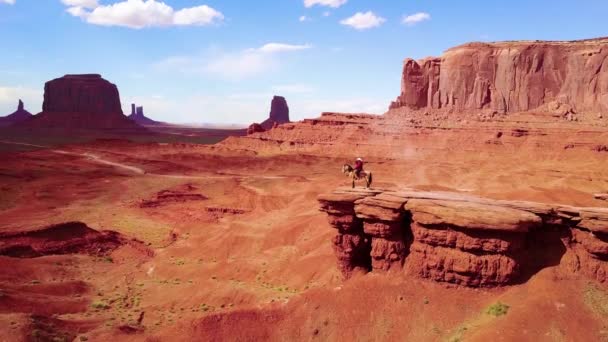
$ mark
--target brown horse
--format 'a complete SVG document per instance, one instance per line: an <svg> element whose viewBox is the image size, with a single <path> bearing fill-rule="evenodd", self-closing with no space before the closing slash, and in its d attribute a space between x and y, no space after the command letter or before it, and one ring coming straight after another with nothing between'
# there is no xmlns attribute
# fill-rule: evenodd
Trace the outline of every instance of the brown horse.
<svg viewBox="0 0 608 342"><path fill-rule="evenodd" d="M358 176L357 174L352 166L348 164L344 164L342 170L342 172L352 179L352 188L356 187L355 186L355 181L358 180L364 179L366 182L366 188L370 187L372 183L372 175L371 171L361 171Z"/></svg>

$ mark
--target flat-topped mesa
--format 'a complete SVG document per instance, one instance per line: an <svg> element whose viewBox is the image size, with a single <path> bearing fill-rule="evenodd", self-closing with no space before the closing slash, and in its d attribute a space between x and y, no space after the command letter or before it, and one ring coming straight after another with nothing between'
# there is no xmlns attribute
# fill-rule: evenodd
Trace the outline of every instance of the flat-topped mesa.
<svg viewBox="0 0 608 342"><path fill-rule="evenodd" d="M470 43L449 49L439 58L427 58L417 61L409 58L404 61L401 86L401 93L391 105L391 109L405 107L409 109L471 111L487 110L499 113L506 113L536 110L564 114L581 112L602 113L608 109L608 39L603 38L568 42L530 41L486 43Z"/></svg>
<svg viewBox="0 0 608 342"><path fill-rule="evenodd" d="M554 264L563 255L563 266L571 273L580 272L601 282L608 281L608 208L580 208L531 202L495 200L457 193L416 191L411 189L392 191L381 189L359 190L341 189L318 197L322 211L327 212L329 224L339 232L333 239L333 245L338 261L338 266L344 277L349 278L355 270L403 272L407 275L469 286L498 286L520 282L543 268Z"/></svg>
<svg viewBox="0 0 608 342"><path fill-rule="evenodd" d="M137 125L125 117L122 110L118 89L116 85L104 79L98 74L91 74L73 75L69 74L45 83L44 94L43 111L29 120L23 122L20 124L27 127L46 128L81 129L139 129Z"/></svg>
<svg viewBox="0 0 608 342"><path fill-rule="evenodd" d="M98 74L69 75L71 74L46 82L45 87L43 107L43 112L54 112L69 113L73 112L80 113L108 114L109 113L123 114L121 107L118 89L115 85L104 79Z"/></svg>

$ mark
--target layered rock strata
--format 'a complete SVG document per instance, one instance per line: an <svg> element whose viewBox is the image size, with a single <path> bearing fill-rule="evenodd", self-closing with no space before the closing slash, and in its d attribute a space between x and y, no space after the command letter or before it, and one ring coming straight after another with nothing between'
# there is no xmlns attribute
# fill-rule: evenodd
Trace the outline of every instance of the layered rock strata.
<svg viewBox="0 0 608 342"><path fill-rule="evenodd" d="M460 112L486 109L498 113L507 113L527 111L539 109L567 114L585 111L596 113L608 111L608 38L599 38L576 41L521 41L486 43L469 43L449 49L440 57L431 57L420 60L406 59L403 65L401 88L401 93L390 107L395 108L403 107L428 110L451 109Z"/></svg>
<svg viewBox="0 0 608 342"><path fill-rule="evenodd" d="M29 119L18 124L26 127L45 128L92 129L137 129L139 126L127 118L123 113L118 89L116 85L104 79L99 74L82 74L78 75L68 75L46 82L44 92L43 111Z"/></svg>
<svg viewBox="0 0 608 342"><path fill-rule="evenodd" d="M396 191L386 190L359 190L339 189L331 193L319 196L321 210L327 213L330 225L339 231L332 241L338 261L338 266L345 278L350 277L356 269L375 271L401 271L406 274L438 281L473 286L497 286L515 283L557 260L564 254L571 271L580 272L601 282L608 280L608 208L581 208L522 201L494 200L448 192L427 192L408 189Z"/></svg>

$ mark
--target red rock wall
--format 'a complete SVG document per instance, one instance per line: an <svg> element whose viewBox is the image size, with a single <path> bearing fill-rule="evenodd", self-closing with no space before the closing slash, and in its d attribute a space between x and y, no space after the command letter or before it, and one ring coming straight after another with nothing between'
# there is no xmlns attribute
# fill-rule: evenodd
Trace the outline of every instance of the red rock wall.
<svg viewBox="0 0 608 342"><path fill-rule="evenodd" d="M332 241L339 269L345 278L351 277L354 271L402 271L405 275L475 287L482 286L490 287L521 282L543 268L560 263L572 274L579 273L602 282L608 281L608 208L579 208L520 201L493 200L455 193L406 190L401 191L340 189L332 193L319 196L321 210L327 213L330 225L339 231Z"/></svg>
<svg viewBox="0 0 608 342"><path fill-rule="evenodd" d="M540 109L549 111L600 112L608 110L608 39L596 39L592 40L567 42L523 42L471 43L450 49L440 58L428 58L417 61L408 58L404 63L400 96L391 104L391 108L407 107L413 109L451 109L457 111L468 111L488 110L500 113L519 112Z"/></svg>
<svg viewBox="0 0 608 342"><path fill-rule="evenodd" d="M45 85L43 111L30 119L19 123L20 126L39 128L84 129L126 129L132 131L144 131L136 123L130 120L123 114L117 87L97 74L86 74L82 75L69 75L49 81Z"/></svg>
<svg viewBox="0 0 608 342"><path fill-rule="evenodd" d="M115 85L102 78L100 75L90 74L92 75L69 75L46 82L45 87L43 107L43 112L52 112L71 113L69 112L98 114L117 113L123 114L121 107L118 89Z"/></svg>

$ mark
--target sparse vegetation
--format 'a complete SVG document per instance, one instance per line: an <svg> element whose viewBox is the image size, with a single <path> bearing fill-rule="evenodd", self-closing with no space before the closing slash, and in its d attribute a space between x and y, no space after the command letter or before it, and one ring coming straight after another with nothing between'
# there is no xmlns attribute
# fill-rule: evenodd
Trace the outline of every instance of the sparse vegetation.
<svg viewBox="0 0 608 342"><path fill-rule="evenodd" d="M487 314L497 317L508 314L507 313L509 308L509 306L500 302L491 305L486 311Z"/></svg>
<svg viewBox="0 0 608 342"><path fill-rule="evenodd" d="M585 289L584 294L584 301L587 306L594 312L603 317L608 317L608 292L605 291L596 286L595 284L589 283Z"/></svg>
<svg viewBox="0 0 608 342"><path fill-rule="evenodd" d="M110 307L107 303L101 300L97 300L99 301L94 301L91 305L94 309L105 310L105 309L109 309Z"/></svg>

